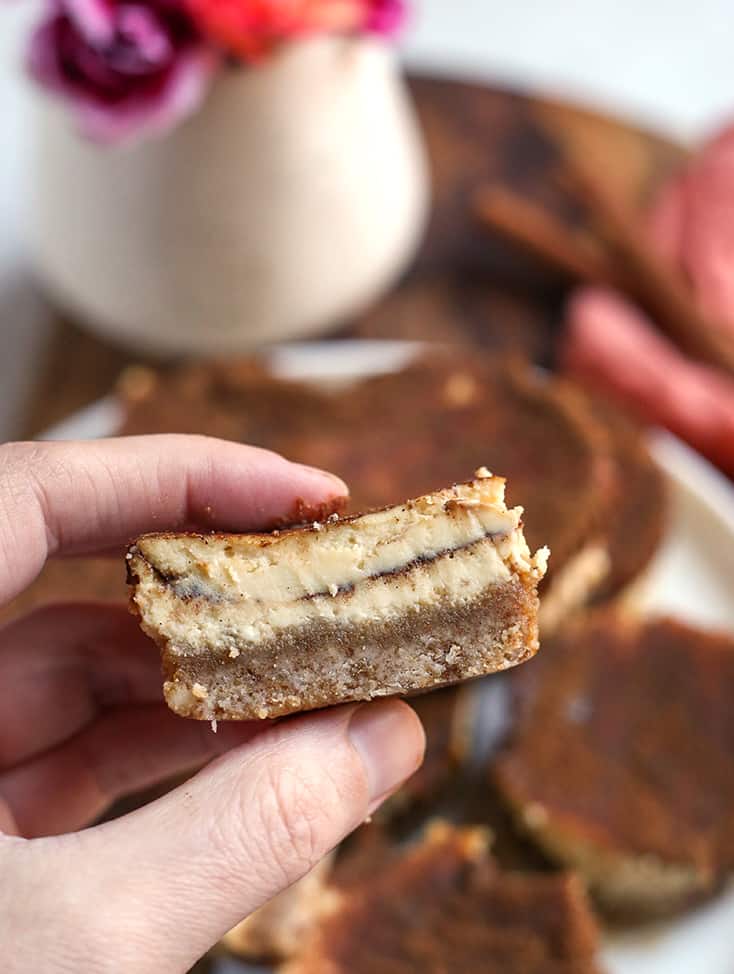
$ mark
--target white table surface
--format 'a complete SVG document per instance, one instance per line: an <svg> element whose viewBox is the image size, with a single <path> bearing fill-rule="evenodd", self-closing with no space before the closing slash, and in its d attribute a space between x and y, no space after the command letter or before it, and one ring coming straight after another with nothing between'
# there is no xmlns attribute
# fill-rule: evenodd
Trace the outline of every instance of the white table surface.
<svg viewBox="0 0 734 974"><path fill-rule="evenodd" d="M455 0L415 0L412 28L403 46L407 63L456 75L504 81L531 89L540 88L623 113L684 138L695 138L734 112L734 62L731 51L734 17L733 0ZM0 4L0 348L0 440L8 435L29 383L33 359L47 325L44 305L34 293L22 245L23 214L28 192L25 177L30 138L27 108L28 91L20 70L22 38L38 7L28 0Z"/></svg>

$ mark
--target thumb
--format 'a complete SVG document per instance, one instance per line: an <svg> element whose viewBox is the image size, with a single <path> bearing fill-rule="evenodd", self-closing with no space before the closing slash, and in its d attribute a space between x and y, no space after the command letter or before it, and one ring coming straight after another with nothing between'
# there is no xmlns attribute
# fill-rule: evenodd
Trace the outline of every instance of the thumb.
<svg viewBox="0 0 734 974"><path fill-rule="evenodd" d="M75 897L89 900L90 916L101 903L110 928L100 933L116 946L115 967L140 973L185 970L233 925L307 872L417 768L423 756L424 734L414 711L397 700L332 710L275 724L244 745L219 758L185 784L158 801L131 814L73 837L75 863L70 865L82 886Z"/></svg>

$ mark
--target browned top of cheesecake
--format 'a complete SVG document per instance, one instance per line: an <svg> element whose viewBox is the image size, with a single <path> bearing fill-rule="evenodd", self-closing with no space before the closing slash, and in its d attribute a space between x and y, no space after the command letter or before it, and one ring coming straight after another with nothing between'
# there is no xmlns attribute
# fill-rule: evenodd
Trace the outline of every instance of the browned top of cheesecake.
<svg viewBox="0 0 734 974"><path fill-rule="evenodd" d="M562 834L574 844L587 843L622 856L653 856L663 862L685 864L721 873L734 866L734 638L706 633L671 620L632 622L605 612L545 643L540 659L510 679L515 689L515 723L505 750L492 769L493 777L510 803L544 828Z"/></svg>
<svg viewBox="0 0 734 974"><path fill-rule="evenodd" d="M348 325L343 334L351 338L419 341L484 348L496 355L519 354L536 361L548 356L553 313L549 308L546 323L539 322L539 306L524 295L493 286L485 273L467 273L460 270L443 274L432 270L430 274L413 276L387 295Z"/></svg>
<svg viewBox="0 0 734 974"><path fill-rule="evenodd" d="M126 414L121 431L122 435L154 433L191 433L214 436L266 447L277 442L284 434L306 433L331 422L331 400L311 385L291 380L280 380L254 358L229 361L212 362L155 371L147 368L132 368L123 373L118 386L118 394L122 399Z"/></svg>
<svg viewBox="0 0 734 974"><path fill-rule="evenodd" d="M332 913L313 932L298 959L285 967L286 974L397 974L420 971L426 974L475 972L508 974L586 974L596 970L597 933L580 884L571 876L501 873L488 855L486 836L481 830L434 826L423 843L390 861L368 884L350 886Z"/></svg>

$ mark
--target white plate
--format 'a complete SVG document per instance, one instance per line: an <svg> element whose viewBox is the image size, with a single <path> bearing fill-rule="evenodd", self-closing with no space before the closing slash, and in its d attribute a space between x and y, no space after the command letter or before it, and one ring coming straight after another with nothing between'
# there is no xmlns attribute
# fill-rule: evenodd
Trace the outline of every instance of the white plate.
<svg viewBox="0 0 734 974"><path fill-rule="evenodd" d="M638 603L645 611L670 613L699 625L734 631L734 490L728 480L686 445L667 433L657 432L651 435L650 450L669 481L672 509L667 535L638 594ZM626 934L605 937L603 959L609 974L730 974L734 969L734 888L677 921ZM283 346L270 352L267 358L274 372L285 377L333 382L401 368L414 354L416 345L404 342L354 341ZM114 399L103 399L71 417L45 434L50 439L88 438L115 434L121 420L121 411ZM217 962L217 973L254 970L232 962Z"/></svg>

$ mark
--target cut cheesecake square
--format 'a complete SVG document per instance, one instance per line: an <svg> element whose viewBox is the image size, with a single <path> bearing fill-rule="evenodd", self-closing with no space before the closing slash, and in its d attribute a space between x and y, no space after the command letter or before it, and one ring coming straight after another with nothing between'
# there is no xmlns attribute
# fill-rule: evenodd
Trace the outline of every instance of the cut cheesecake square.
<svg viewBox="0 0 734 974"><path fill-rule="evenodd" d="M168 706L180 715L200 719L264 719L345 702L412 693L511 667L533 656L537 649L537 586L547 567L547 548L531 555L522 531L521 508L507 509L504 502L504 481L481 469L475 479L383 510L265 534L226 535L152 534L139 538L126 555L133 606L144 630L161 648L165 680L164 691Z"/></svg>
<svg viewBox="0 0 734 974"><path fill-rule="evenodd" d="M453 827L437 821L414 846L381 862L381 869L366 881L335 889L317 922L306 932L299 952L279 970L280 974L496 974L597 974L598 933L581 883L574 875L535 875L500 871L489 854L487 834L482 829Z"/></svg>
<svg viewBox="0 0 734 974"><path fill-rule="evenodd" d="M488 769L496 789L523 832L554 861L580 872L603 912L617 919L635 922L674 913L713 893L734 870L734 640L731 635L707 632L671 619L640 619L605 610L578 621L546 644L538 664L514 675L510 727L504 747Z"/></svg>

